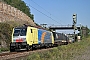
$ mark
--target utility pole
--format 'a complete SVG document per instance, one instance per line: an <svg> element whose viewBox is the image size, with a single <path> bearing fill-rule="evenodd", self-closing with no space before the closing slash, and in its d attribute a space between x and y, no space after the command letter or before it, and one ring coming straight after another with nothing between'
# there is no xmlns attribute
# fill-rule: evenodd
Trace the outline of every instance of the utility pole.
<svg viewBox="0 0 90 60"><path fill-rule="evenodd" d="M73 14L73 19L74 31L74 41L75 39L75 30L78 28L75 26L77 22L77 14Z"/></svg>

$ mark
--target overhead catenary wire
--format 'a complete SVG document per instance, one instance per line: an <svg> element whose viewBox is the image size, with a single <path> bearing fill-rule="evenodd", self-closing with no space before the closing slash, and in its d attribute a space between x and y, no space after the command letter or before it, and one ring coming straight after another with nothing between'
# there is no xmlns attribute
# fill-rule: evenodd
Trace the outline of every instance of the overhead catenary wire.
<svg viewBox="0 0 90 60"><path fill-rule="evenodd" d="M31 1L41 8L45 11L51 15L52 14L45 9L35 2L36 1L31 0Z"/></svg>
<svg viewBox="0 0 90 60"><path fill-rule="evenodd" d="M58 22L49 16L42 12L37 9L29 4L28 5L34 9L47 17L56 22L59 24L62 24Z"/></svg>
<svg viewBox="0 0 90 60"><path fill-rule="evenodd" d="M31 0L32 2L41 8L52 16L60 20L61 21L60 19L53 15L48 11L35 2L36 1Z"/></svg>

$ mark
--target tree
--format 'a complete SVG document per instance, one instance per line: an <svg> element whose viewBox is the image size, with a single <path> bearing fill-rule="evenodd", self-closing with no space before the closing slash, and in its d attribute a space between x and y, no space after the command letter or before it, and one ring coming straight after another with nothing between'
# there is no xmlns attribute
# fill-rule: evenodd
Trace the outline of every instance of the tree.
<svg viewBox="0 0 90 60"><path fill-rule="evenodd" d="M88 36L88 35L90 31L90 29L86 26L87 27L83 26L82 27L82 35L85 36L83 35L87 36Z"/></svg>

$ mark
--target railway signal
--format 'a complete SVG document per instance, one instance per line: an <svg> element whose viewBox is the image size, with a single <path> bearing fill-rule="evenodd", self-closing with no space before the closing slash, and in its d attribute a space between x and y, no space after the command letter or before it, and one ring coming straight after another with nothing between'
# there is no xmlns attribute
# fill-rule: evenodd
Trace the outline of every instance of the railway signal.
<svg viewBox="0 0 90 60"><path fill-rule="evenodd" d="M76 24L77 22L77 14L73 14L73 24Z"/></svg>
<svg viewBox="0 0 90 60"><path fill-rule="evenodd" d="M75 25L77 22L77 14L73 14L72 18L73 16L73 21L74 33L74 41L75 39L75 30L77 30L77 27Z"/></svg>

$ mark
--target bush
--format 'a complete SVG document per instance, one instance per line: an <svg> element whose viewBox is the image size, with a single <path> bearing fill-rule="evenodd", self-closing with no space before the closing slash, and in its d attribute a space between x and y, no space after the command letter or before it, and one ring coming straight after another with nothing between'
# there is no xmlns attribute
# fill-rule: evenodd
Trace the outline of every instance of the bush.
<svg viewBox="0 0 90 60"><path fill-rule="evenodd" d="M11 41L12 30L12 26L10 24L4 23L0 23L0 40L2 40L6 42L8 47L9 47L9 44Z"/></svg>
<svg viewBox="0 0 90 60"><path fill-rule="evenodd" d="M0 48L1 53L3 51L9 51L9 48Z"/></svg>

